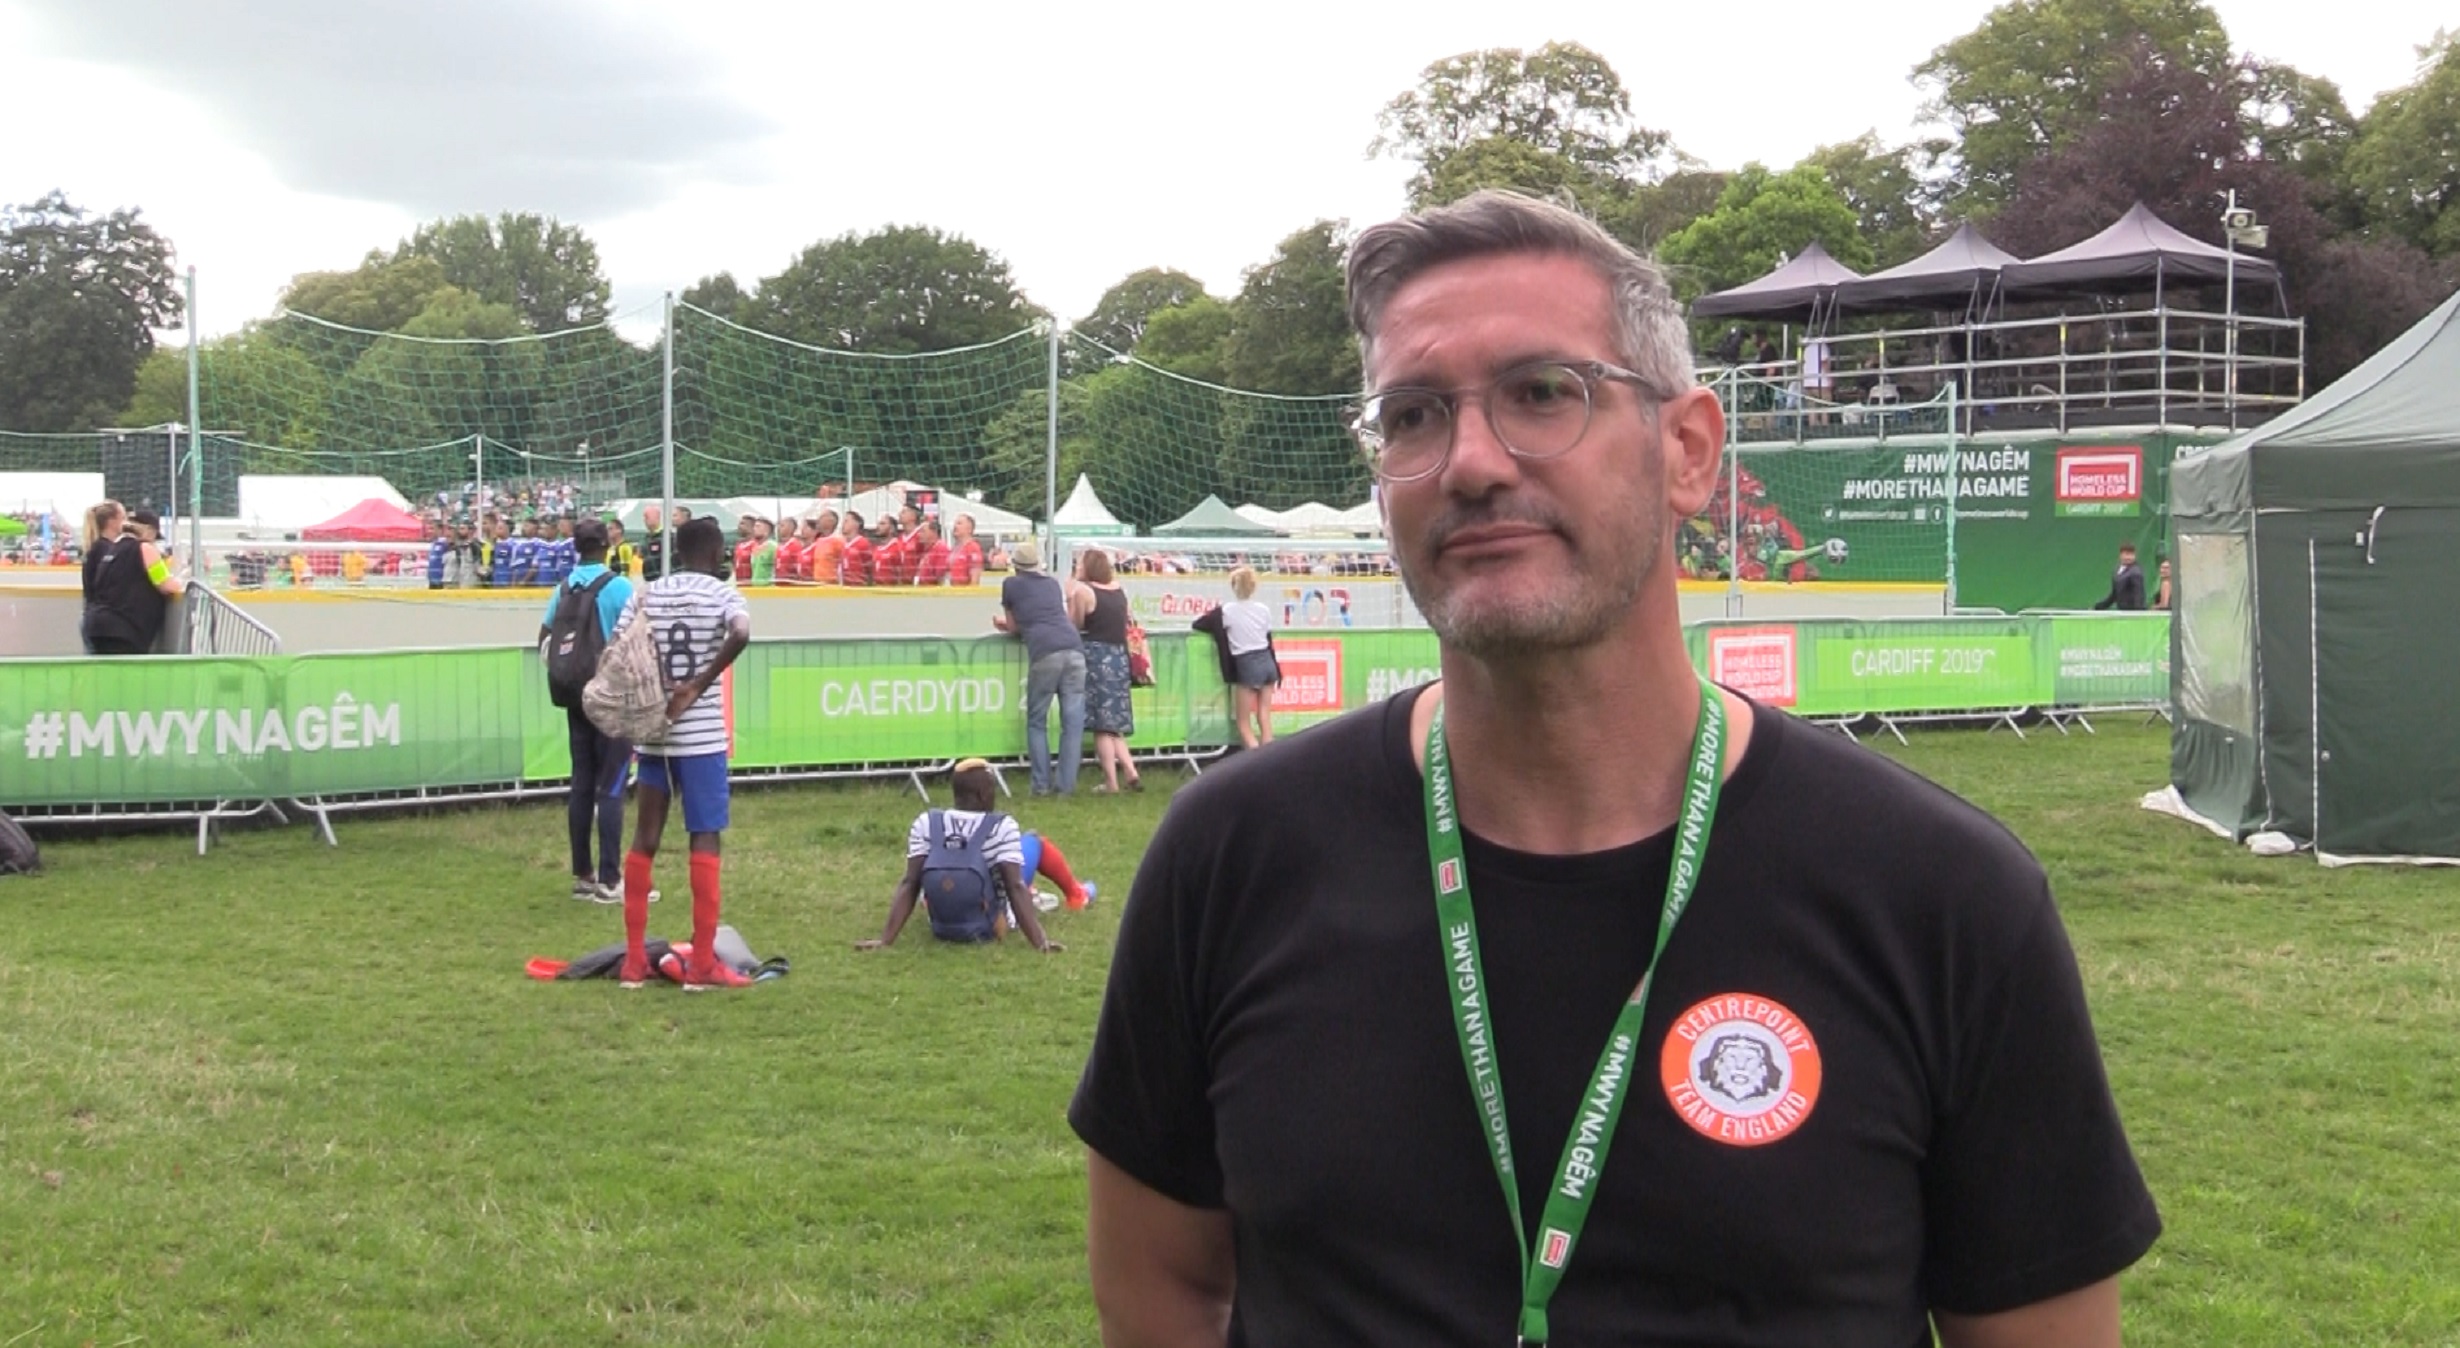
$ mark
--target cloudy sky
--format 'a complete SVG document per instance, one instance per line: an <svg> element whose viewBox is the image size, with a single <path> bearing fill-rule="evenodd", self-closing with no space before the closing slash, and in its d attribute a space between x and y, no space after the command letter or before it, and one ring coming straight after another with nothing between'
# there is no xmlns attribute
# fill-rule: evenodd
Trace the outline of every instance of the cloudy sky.
<svg viewBox="0 0 2460 1348"><path fill-rule="evenodd" d="M210 334L268 312L293 273L347 267L434 215L532 208L583 224L599 244L621 310L653 311L660 293L723 269L750 283L819 238L899 222L962 232L1004 256L1034 300L1073 316L1134 268L1175 265L1226 295L1279 238L1321 216L1373 221L1399 209L1404 167L1364 157L1378 109L1433 59L1470 49L1576 39L1606 54L1631 90L1636 115L1712 166L1792 162L1810 149L1874 129L1891 142L1915 135L1920 94L1907 75L1934 47L1976 25L1990 0L1746 0L1734 4L1204 3L803 4L748 0L0 0L0 79L12 109L0 147L0 201L26 202L56 187L91 209L137 205L200 271L200 321ZM2237 46L2338 81L2355 110L2414 75L2415 49L2452 17L2445 0L2336 0L2325 22L2307 0L2216 0Z"/></svg>

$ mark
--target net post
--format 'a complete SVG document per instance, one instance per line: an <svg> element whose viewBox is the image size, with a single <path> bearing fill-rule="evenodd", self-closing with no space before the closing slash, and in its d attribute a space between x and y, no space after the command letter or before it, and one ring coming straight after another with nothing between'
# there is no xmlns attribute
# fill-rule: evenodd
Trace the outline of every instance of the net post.
<svg viewBox="0 0 2460 1348"><path fill-rule="evenodd" d="M484 462L484 432L479 432L472 435L473 449L471 459L473 466L473 500L479 509L482 521L485 515Z"/></svg>
<svg viewBox="0 0 2460 1348"><path fill-rule="evenodd" d="M662 495L660 555L671 574L673 566L672 540L675 499L674 381L675 362L676 306L673 291L664 294L664 331L662 343L662 432L661 441Z"/></svg>
<svg viewBox="0 0 2460 1348"><path fill-rule="evenodd" d="M1047 415L1046 436L1045 511L1046 549L1051 555L1048 561L1055 569L1058 565L1056 524L1059 424L1059 374L1061 354L1061 321L1054 315L1050 318L1046 387Z"/></svg>
<svg viewBox="0 0 2460 1348"><path fill-rule="evenodd" d="M1728 503L1727 562L1729 577L1726 617L1733 618L1742 616L1744 602L1740 576L1741 544L1739 529L1739 443L1736 438L1733 418L1729 418L1725 432ZM1730 370L1726 378L1731 395L1726 402L1729 407L1739 408L1740 381Z"/></svg>
<svg viewBox="0 0 2460 1348"><path fill-rule="evenodd" d="M1960 443L1957 426L1957 413L1960 390L1957 381L1950 379L1946 386L1948 406L1947 463L1947 486L1945 514L1944 616L1953 616L1957 611L1956 524L1958 505Z"/></svg>
<svg viewBox="0 0 2460 1348"><path fill-rule="evenodd" d="M202 503L202 450L199 377L200 359L198 340L196 268L192 264L186 269L187 406L190 464L189 554L191 574L201 582L206 576L201 537ZM178 481L175 473L169 489L172 499L176 500Z"/></svg>

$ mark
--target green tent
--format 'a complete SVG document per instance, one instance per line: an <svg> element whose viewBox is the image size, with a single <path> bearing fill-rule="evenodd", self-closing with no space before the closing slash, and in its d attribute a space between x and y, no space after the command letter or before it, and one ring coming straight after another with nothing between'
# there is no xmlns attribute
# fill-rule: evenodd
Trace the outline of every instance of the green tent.
<svg viewBox="0 0 2460 1348"><path fill-rule="evenodd" d="M1153 534L1162 537L1261 537L1279 535L1281 531L1258 523L1240 514L1217 496L1208 494L1200 503L1178 519L1156 527Z"/></svg>
<svg viewBox="0 0 2460 1348"><path fill-rule="evenodd" d="M2322 859L2460 858L2460 718L2450 713L2451 691L2460 675L2460 620L2455 620L2455 553L2460 553L2460 295L2455 295L2394 342L2316 396L2262 427L2176 461L2171 474L2175 589L2172 784L2187 806L2237 837L2275 831L2311 845Z"/></svg>

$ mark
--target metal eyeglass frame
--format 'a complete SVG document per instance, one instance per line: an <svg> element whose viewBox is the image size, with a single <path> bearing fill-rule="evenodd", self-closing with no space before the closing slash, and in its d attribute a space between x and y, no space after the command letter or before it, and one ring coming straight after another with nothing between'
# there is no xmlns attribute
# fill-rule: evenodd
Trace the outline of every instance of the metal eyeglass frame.
<svg viewBox="0 0 2460 1348"><path fill-rule="evenodd" d="M1566 455L1582 443L1594 415L1596 385L1612 381L1630 384L1652 400L1658 397L1649 380L1633 371L1601 360L1543 360L1522 362L1497 373L1481 385L1446 390L1422 386L1398 386L1368 396L1348 411L1347 425L1366 453L1377 477L1386 482L1403 483L1419 481L1443 471L1457 443L1460 403L1464 394L1476 393L1490 432L1511 456L1529 462L1546 462ZM1559 369L1571 373L1581 386L1583 403L1582 427L1562 449L1536 454L1514 445L1495 422L1492 411L1492 394L1512 377L1536 369ZM1423 470L1403 475L1387 471L1383 457L1384 435L1372 425L1379 406L1385 399L1401 393L1433 395L1446 414L1448 431L1443 451Z"/></svg>

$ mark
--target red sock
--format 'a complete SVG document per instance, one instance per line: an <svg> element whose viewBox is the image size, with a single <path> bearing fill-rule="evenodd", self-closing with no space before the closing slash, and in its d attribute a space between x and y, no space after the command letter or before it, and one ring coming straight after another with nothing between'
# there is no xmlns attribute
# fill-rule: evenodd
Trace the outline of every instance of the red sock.
<svg viewBox="0 0 2460 1348"><path fill-rule="evenodd" d="M1038 873L1049 876L1061 887L1064 897L1072 906L1083 907L1084 895L1081 885L1073 874L1064 855L1052 839L1046 834L1042 836Z"/></svg>
<svg viewBox="0 0 2460 1348"><path fill-rule="evenodd" d="M653 857L638 851L626 854L623 866L623 912L627 949L626 966L636 971L646 969L645 937L648 920L648 893L652 886Z"/></svg>
<svg viewBox="0 0 2460 1348"><path fill-rule="evenodd" d="M693 925L693 964L704 965L715 961L714 945L721 907L721 856L694 852L689 861Z"/></svg>

